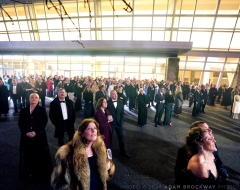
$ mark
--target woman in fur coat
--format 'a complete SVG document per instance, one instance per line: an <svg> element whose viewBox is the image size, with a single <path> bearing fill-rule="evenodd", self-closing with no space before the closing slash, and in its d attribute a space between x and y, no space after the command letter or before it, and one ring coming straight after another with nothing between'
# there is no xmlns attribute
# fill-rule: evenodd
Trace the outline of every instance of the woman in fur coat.
<svg viewBox="0 0 240 190"><path fill-rule="evenodd" d="M75 133L72 141L61 147L58 150L55 157L56 161L56 165L53 171L51 178L51 184L54 190L72 189L85 190L95 190L99 189L103 190L107 190L107 180L111 179L114 173L115 169L114 163L107 160L107 154L105 145L102 137L99 132L99 126L97 122L93 119L84 119Z"/></svg>

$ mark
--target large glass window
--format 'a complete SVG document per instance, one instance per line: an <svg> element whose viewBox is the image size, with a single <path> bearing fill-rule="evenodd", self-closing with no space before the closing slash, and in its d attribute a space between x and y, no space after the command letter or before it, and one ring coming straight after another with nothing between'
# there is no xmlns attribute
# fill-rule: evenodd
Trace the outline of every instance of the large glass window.
<svg viewBox="0 0 240 190"><path fill-rule="evenodd" d="M203 70L204 63L202 62L187 62L186 69L197 70Z"/></svg>
<svg viewBox="0 0 240 190"><path fill-rule="evenodd" d="M223 67L223 63L211 63L207 62L205 68L205 70L211 70L218 71L222 71Z"/></svg>

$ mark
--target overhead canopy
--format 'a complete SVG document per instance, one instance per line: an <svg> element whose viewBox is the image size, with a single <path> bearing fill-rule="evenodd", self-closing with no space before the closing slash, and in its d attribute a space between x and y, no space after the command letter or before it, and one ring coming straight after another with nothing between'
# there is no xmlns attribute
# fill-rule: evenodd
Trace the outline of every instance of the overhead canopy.
<svg viewBox="0 0 240 190"><path fill-rule="evenodd" d="M0 42L0 54L3 55L75 55L98 56L129 56L152 57L176 57L187 52L191 50L192 46L192 42L180 42L158 41L118 41L102 40L96 41L90 40L92 41L83 41L79 42L75 41L20 41L8 41ZM82 42L83 46L80 44Z"/></svg>

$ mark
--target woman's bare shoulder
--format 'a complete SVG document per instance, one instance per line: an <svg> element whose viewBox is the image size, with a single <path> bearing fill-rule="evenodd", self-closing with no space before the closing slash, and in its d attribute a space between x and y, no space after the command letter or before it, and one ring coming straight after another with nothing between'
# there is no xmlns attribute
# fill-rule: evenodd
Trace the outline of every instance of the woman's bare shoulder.
<svg viewBox="0 0 240 190"><path fill-rule="evenodd" d="M194 155L189 161L187 169L192 171L190 172L192 172L196 177L201 179L208 178L209 176L209 172L205 166L204 162L202 162L200 158L196 155Z"/></svg>

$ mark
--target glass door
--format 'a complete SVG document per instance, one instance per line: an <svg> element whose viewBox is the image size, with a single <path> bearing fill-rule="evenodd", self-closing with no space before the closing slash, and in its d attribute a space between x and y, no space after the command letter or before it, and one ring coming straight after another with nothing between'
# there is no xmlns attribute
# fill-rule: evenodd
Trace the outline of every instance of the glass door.
<svg viewBox="0 0 240 190"><path fill-rule="evenodd" d="M70 74L71 72L69 70L65 70L64 73L64 77L70 78L71 77Z"/></svg>

